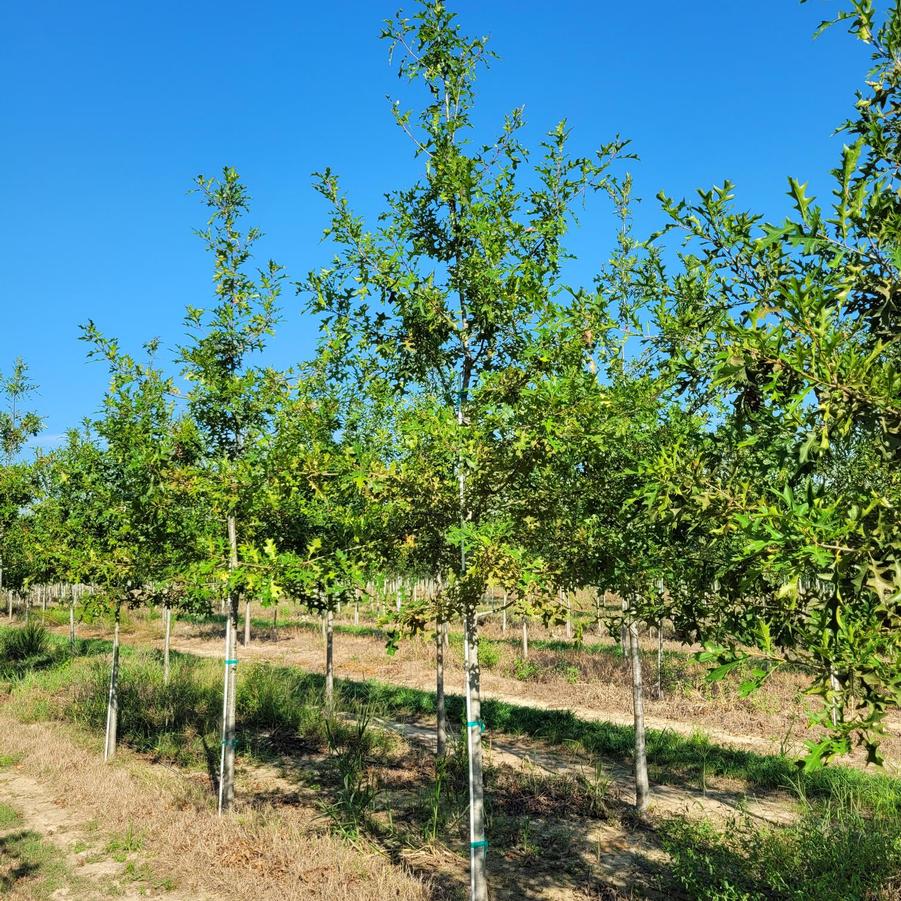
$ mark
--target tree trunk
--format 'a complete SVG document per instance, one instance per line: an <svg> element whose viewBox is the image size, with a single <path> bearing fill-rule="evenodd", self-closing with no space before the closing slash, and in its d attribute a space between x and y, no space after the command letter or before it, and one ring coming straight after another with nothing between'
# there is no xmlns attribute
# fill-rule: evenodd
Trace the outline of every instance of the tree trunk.
<svg viewBox="0 0 901 901"><path fill-rule="evenodd" d="M505 589L503 599L502 620L502 634L506 635L507 629L507 611L508 597L508 593Z"/></svg>
<svg viewBox="0 0 901 901"><path fill-rule="evenodd" d="M831 691L837 695L832 698L830 705L830 716L833 727L837 726L839 719L839 705L838 694L841 690L841 685L833 667L830 667L830 673L829 678Z"/></svg>
<svg viewBox="0 0 901 901"><path fill-rule="evenodd" d="M243 647L249 647L251 636L251 602L248 598L245 602Z"/></svg>
<svg viewBox="0 0 901 901"><path fill-rule="evenodd" d="M170 655L171 633L171 625L172 613L171 609L168 605L164 608L165 628L164 642L163 663L163 674L164 684L168 685L170 677Z"/></svg>
<svg viewBox="0 0 901 901"><path fill-rule="evenodd" d="M485 834L484 792L481 732L484 728L480 712L480 673L478 661L478 641L475 614L469 611L464 621L465 635L466 701L469 774L470 823L470 876L472 901L488 901L487 868L487 842Z"/></svg>
<svg viewBox="0 0 901 901"><path fill-rule="evenodd" d="M69 609L69 633L70 647L73 652L76 638L75 617L75 598L74 593L70 588Z"/></svg>
<svg viewBox="0 0 901 901"><path fill-rule="evenodd" d="M239 609L239 597L233 590L228 597L228 611L226 623L222 730L218 810L219 814L227 812L234 803L234 782L236 739L236 698L237 636ZM236 521L234 515L229 515L227 521L229 544L229 569L237 569L238 563Z"/></svg>
<svg viewBox="0 0 901 901"><path fill-rule="evenodd" d="M13 618L13 596L11 590L7 590L8 608L8 618L11 622Z"/></svg>
<svg viewBox="0 0 901 901"><path fill-rule="evenodd" d="M275 640L277 640L278 618L278 604L273 605L273 627L272 625Z"/></svg>
<svg viewBox="0 0 901 901"><path fill-rule="evenodd" d="M573 636L571 609L571 598L569 593L561 590L561 598L564 602L566 610L565 637L569 640L571 640Z"/></svg>
<svg viewBox="0 0 901 901"><path fill-rule="evenodd" d="M528 618L524 616L522 622L522 659L528 659L529 648L528 639Z"/></svg>
<svg viewBox="0 0 901 901"><path fill-rule="evenodd" d="M447 723L444 682L444 634L447 628L446 623L439 617L436 621L436 704L437 726L437 741L436 746L438 758L446 756L447 734Z"/></svg>
<svg viewBox="0 0 901 901"><path fill-rule="evenodd" d="M329 607L326 612L325 620L326 636L326 661L325 684L325 700L327 709L331 711L334 707L334 673L333 650L333 625L334 615L332 609Z"/></svg>
<svg viewBox="0 0 901 901"><path fill-rule="evenodd" d="M657 661L656 684L656 699L659 700L663 699L662 690L663 645L663 621L662 617L657 626Z"/></svg>
<svg viewBox="0 0 901 901"><path fill-rule="evenodd" d="M634 759L636 794L635 806L639 816L643 816L648 806L649 784L648 780L643 702L642 669L637 624L633 619L628 626L628 638L631 666L635 740Z"/></svg>
<svg viewBox="0 0 901 901"><path fill-rule="evenodd" d="M115 619L113 645L108 696L108 702L105 737L104 760L109 761L115 756L117 737L118 713L118 682L119 660L119 609L117 604Z"/></svg>

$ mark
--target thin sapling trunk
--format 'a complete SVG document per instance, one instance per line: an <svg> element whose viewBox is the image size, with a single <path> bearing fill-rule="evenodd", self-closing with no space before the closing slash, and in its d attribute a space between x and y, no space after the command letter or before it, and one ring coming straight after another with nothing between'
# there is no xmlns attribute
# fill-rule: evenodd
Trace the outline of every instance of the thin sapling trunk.
<svg viewBox="0 0 901 901"><path fill-rule="evenodd" d="M120 610L118 602L116 606L111 668L109 684L104 753L104 760L109 761L115 756L117 739L118 711L118 683L119 661L119 634Z"/></svg>
<svg viewBox="0 0 901 901"><path fill-rule="evenodd" d="M662 691L663 648L663 620L658 621L657 630L657 660L656 683L656 699L661 700L663 696Z"/></svg>
<svg viewBox="0 0 901 901"><path fill-rule="evenodd" d="M649 787L647 764L645 727L643 701L642 670L637 622L633 618L628 625L628 642L630 659L634 717L634 731L635 735L634 762L636 794L635 808L639 816L643 816L648 807Z"/></svg>
<svg viewBox="0 0 901 901"><path fill-rule="evenodd" d="M325 618L326 646L325 696L326 707L331 712L334 708L334 666L333 653L334 613L330 606L326 611Z"/></svg>
<svg viewBox="0 0 901 901"><path fill-rule="evenodd" d="M478 642L475 612L468 612L464 621L465 638L466 700L467 719L466 728L468 744L470 819L470 857L471 901L488 901L487 864L487 842L485 832L485 820L482 745L481 735L484 728L480 710L480 673L478 659Z"/></svg>
<svg viewBox="0 0 901 901"><path fill-rule="evenodd" d="M170 656L171 634L171 626L172 614L171 607L167 605L164 609L164 622L165 626L163 660L163 677L165 686L169 684L170 676Z"/></svg>
<svg viewBox="0 0 901 901"><path fill-rule="evenodd" d="M218 812L222 814L230 809L234 801L234 782L236 739L236 697L237 639L239 608L239 597L233 589L228 595L228 610L226 622L225 645L223 707ZM229 515L227 521L229 544L229 569L236 569L238 564L236 521L234 515Z"/></svg>
<svg viewBox="0 0 901 901"><path fill-rule="evenodd" d="M447 722L444 679L444 660L446 623L439 617L436 621L436 635L435 639L436 651L436 703L437 725L437 742L436 747L437 755L440 759L446 755L447 737Z"/></svg>

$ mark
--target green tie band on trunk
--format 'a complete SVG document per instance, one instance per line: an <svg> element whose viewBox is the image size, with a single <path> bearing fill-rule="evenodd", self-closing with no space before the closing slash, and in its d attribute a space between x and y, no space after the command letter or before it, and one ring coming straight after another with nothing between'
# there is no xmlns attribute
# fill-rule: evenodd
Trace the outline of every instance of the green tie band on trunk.
<svg viewBox="0 0 901 901"><path fill-rule="evenodd" d="M474 841L470 843L472 848L478 848L483 847L487 849L489 845L487 838L482 840Z"/></svg>
<svg viewBox="0 0 901 901"><path fill-rule="evenodd" d="M225 662L226 665L236 665L238 664L238 660L236 659L226 659Z"/></svg>
<svg viewBox="0 0 901 901"><path fill-rule="evenodd" d="M234 748L237 744L237 738L233 737L234 738L227 738L222 740L221 744L224 746Z"/></svg>
<svg viewBox="0 0 901 901"><path fill-rule="evenodd" d="M479 727L480 731L484 732L486 728L484 721L480 720L466 722L466 725L468 728Z"/></svg>

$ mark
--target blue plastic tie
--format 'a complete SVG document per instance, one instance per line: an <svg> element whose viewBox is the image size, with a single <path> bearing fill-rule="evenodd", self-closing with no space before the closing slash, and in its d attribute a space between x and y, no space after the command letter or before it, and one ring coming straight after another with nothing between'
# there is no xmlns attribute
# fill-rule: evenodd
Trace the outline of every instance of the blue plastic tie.
<svg viewBox="0 0 901 901"><path fill-rule="evenodd" d="M486 730L486 726L483 720L476 720L474 721L470 721L466 723L467 728L478 727L482 733Z"/></svg>
<svg viewBox="0 0 901 901"><path fill-rule="evenodd" d="M226 659L225 662L226 665L237 665L239 661L236 659Z"/></svg>
<svg viewBox="0 0 901 901"><path fill-rule="evenodd" d="M487 849L489 845L487 838L482 840L474 841L470 843L471 848L476 848L483 847Z"/></svg>

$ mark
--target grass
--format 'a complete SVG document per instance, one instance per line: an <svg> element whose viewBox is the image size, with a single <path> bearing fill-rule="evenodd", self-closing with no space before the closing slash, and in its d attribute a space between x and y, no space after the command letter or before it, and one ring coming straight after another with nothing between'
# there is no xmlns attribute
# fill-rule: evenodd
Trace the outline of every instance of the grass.
<svg viewBox="0 0 901 901"><path fill-rule="evenodd" d="M123 647L120 692L120 737L134 748L189 766L217 758L221 697L221 667L217 661L174 653L170 685L163 686L158 652ZM888 775L835 766L804 775L791 758L716 745L700 732L688 737L669 730L649 730L646 735L652 782L698 786L715 776L741 780L754 790L795 789L812 798L830 796L836 783L851 784L870 809L901 815L901 780ZM239 747L263 757L274 748L302 744L322 748L328 743L323 712L324 677L294 668L261 663L240 667L237 698ZM11 699L24 719L68 718L101 729L104 723L108 672L106 661L96 657L109 649L107 641L81 641L75 656L57 653L55 665L20 675ZM482 700L482 718L490 730L540 739L550 744L579 747L592 756L630 761L635 738L632 727L582 719L565 710L547 710L488 698ZM340 704L387 717L427 717L435 714L435 693L376 681L336 680ZM464 698L449 694L446 699L449 722L463 722ZM68 648L68 642L50 635L52 645Z"/></svg>
<svg viewBox="0 0 901 901"><path fill-rule="evenodd" d="M709 822L670 818L660 829L664 847L673 862L668 884L674 882L691 898L701 901L768 901L775 898L796 901L870 901L877 898L898 898L895 892L901 888L901 819L896 815L868 812L856 786L847 781L832 782L830 795L803 804L803 815L797 823L783 828L761 828L745 817L722 829Z"/></svg>
<svg viewBox="0 0 901 901"><path fill-rule="evenodd" d="M0 804L0 897L9 898L48 899L62 889L71 885L71 874L61 851L34 832L21 827L22 819L17 810L5 804Z"/></svg>
<svg viewBox="0 0 901 901"><path fill-rule="evenodd" d="M700 734L688 738L670 731L648 731L648 750L655 782L699 784L714 776L733 777L756 789L793 788L802 799L803 815L795 826L763 828L742 819L731 829L680 819L665 821L659 831L672 863L672 886L689 897L714 901L757 901L761 899L863 899L872 888L886 885L901 869L901 779L839 767L803 775L788 758L717 746ZM434 842L439 834L461 847L465 826L465 745L436 776L426 755L417 763L391 761L394 737L366 726L369 718L433 716L435 699L430 692L372 681L338 680L338 707L351 714L332 718L323 715L323 676L288 667L259 663L240 667L237 697L239 750L260 760L293 759L310 751L326 758L328 766L319 771L322 806L341 834L354 839L365 833L396 840L401 812L407 818L405 834ZM174 653L170 684L163 685L159 652L123 647L120 692L120 740L136 749L183 766L216 769L221 709L221 662ZM593 780L489 769L485 776L493 844L528 862L542 841L567 846L565 834L543 835L536 823L554 816L601 819L609 815L609 784L600 768ZM100 733L105 718L109 643L81 641L72 654L66 641L50 637L42 653L26 658L35 668L16 664L8 680L10 705L24 720L68 719ZM630 759L633 740L632 728L580 719L567 711L541 709L488 699L482 701L482 717L492 731L533 736L554 745L577 746L597 758ZM141 834L122 833L111 851L124 860ZM462 722L465 707L461 696L447 696L449 721ZM392 802L375 772L392 770L396 785ZM403 793L417 795L402 812L392 808Z"/></svg>
<svg viewBox="0 0 901 901"><path fill-rule="evenodd" d="M21 817L15 809L6 804L0 803L0 829L8 829L16 825L21 821Z"/></svg>

